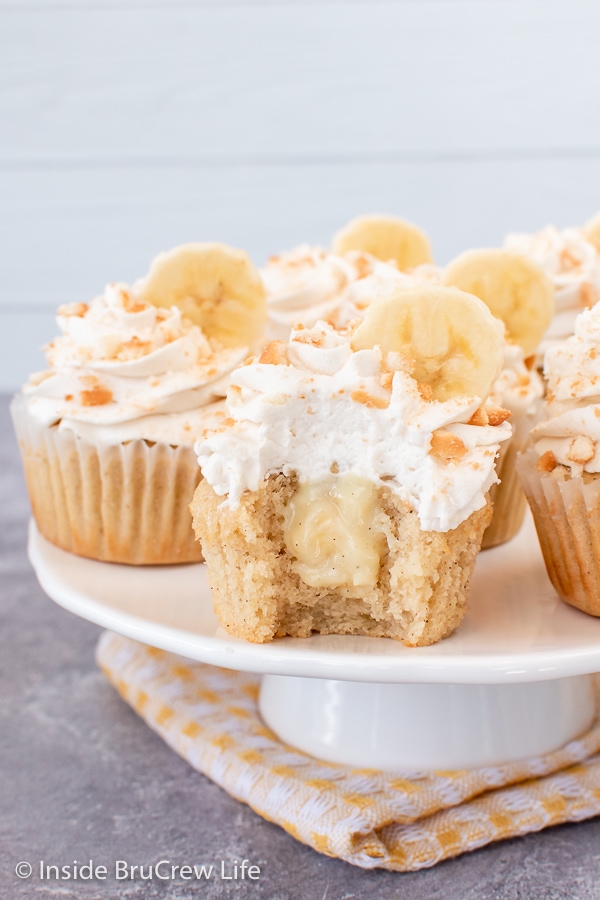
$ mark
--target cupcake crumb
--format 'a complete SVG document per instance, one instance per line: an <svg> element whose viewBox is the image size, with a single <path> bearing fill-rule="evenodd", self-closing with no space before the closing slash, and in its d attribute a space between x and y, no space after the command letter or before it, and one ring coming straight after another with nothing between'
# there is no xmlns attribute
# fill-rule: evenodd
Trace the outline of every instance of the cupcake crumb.
<svg viewBox="0 0 600 900"><path fill-rule="evenodd" d="M392 386L393 376L393 372L387 371L380 375L379 380L382 387L389 390Z"/></svg>
<svg viewBox="0 0 600 900"><path fill-rule="evenodd" d="M428 453L444 463L454 462L460 460L467 452L467 448L461 439L456 435L450 432L436 431L432 434L430 450Z"/></svg>
<svg viewBox="0 0 600 900"><path fill-rule="evenodd" d="M422 400L426 402L430 402L433 396L433 392L432 388L429 384L418 382L417 386L419 394Z"/></svg>
<svg viewBox="0 0 600 900"><path fill-rule="evenodd" d="M536 464L536 471L550 473L555 469L558 464L554 453L550 450L548 450L539 457Z"/></svg>
<svg viewBox="0 0 600 900"><path fill-rule="evenodd" d="M259 363L263 364L278 365L288 365L288 362L284 342L275 340L277 341L271 341L264 349L259 359Z"/></svg>
<svg viewBox="0 0 600 900"><path fill-rule="evenodd" d="M370 408L376 407L381 409L388 408L389 402L386 398L376 397L361 389L362 390L356 390L351 393L351 399Z"/></svg>
<svg viewBox="0 0 600 900"><path fill-rule="evenodd" d="M81 403L84 406L98 406L108 404L113 398L112 391L100 385L96 385L90 389L81 391L80 393Z"/></svg>
<svg viewBox="0 0 600 900"><path fill-rule="evenodd" d="M579 465L583 465L593 458L595 454L595 444L593 440L587 436L583 435L579 435L573 439L566 455L571 462Z"/></svg>
<svg viewBox="0 0 600 900"><path fill-rule="evenodd" d="M89 307L87 303L80 302L76 303L64 304L58 307L58 316L69 317L84 317L88 311Z"/></svg>

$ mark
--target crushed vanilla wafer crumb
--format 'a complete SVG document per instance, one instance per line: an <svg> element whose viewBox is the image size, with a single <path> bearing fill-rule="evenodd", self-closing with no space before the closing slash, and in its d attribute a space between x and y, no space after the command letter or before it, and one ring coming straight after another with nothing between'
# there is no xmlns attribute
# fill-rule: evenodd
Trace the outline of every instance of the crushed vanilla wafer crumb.
<svg viewBox="0 0 600 900"><path fill-rule="evenodd" d="M539 457L535 467L537 471L549 473L555 469L558 463L554 454L551 450L548 450Z"/></svg>
<svg viewBox="0 0 600 900"><path fill-rule="evenodd" d="M429 453L436 458L445 463L459 461L467 452L467 448L461 439L456 435L450 432L436 431L432 435L430 449Z"/></svg>
<svg viewBox="0 0 600 900"><path fill-rule="evenodd" d="M87 303L81 302L76 303L64 304L58 307L58 316L69 317L84 317L88 311L89 307Z"/></svg>
<svg viewBox="0 0 600 900"><path fill-rule="evenodd" d="M363 390L356 390L351 393L351 399L359 403L363 404L369 408L373 408L373 407L382 409L387 408L389 404L388 400L380 397L376 397Z"/></svg>
<svg viewBox="0 0 600 900"><path fill-rule="evenodd" d="M258 361L263 364L282 365L287 365L288 361L286 352L285 345L282 341L271 341L264 349Z"/></svg>
<svg viewBox="0 0 600 900"><path fill-rule="evenodd" d="M509 410L500 407L480 406L473 414L467 424L479 426L496 426L501 424L510 418L513 413Z"/></svg>
<svg viewBox="0 0 600 900"><path fill-rule="evenodd" d="M98 406L107 404L112 401L113 396L112 391L100 385L96 385L90 389L81 391L80 393L81 403L84 406Z"/></svg>
<svg viewBox="0 0 600 900"><path fill-rule="evenodd" d="M430 402L433 396L433 392L432 388L429 384L418 382L417 386L419 394L422 400L426 402Z"/></svg>
<svg viewBox="0 0 600 900"><path fill-rule="evenodd" d="M581 435L574 438L571 443L568 451L566 455L569 460L576 464L583 465L593 458L595 454L595 444L593 440L587 436Z"/></svg>

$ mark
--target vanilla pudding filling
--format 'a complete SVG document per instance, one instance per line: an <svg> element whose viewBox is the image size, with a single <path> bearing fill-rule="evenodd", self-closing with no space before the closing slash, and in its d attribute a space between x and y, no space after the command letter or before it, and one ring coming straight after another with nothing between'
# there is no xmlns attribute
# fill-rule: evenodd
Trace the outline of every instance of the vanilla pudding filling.
<svg viewBox="0 0 600 900"><path fill-rule="evenodd" d="M375 513L378 499L376 486L368 480L349 474L339 476L334 474L330 478L319 481L310 481L300 484L288 506L284 532L284 540L289 554L295 558L291 568L311 587L374 587L378 582L381 557L386 548L385 534L374 526Z"/></svg>
<svg viewBox="0 0 600 900"><path fill-rule="evenodd" d="M69 431L85 440L118 443L140 439L174 445L192 446L197 435L207 426L211 411L206 408L225 395L231 371L247 356L247 347L224 349L205 337L201 329L184 318L176 307L161 309L137 299L134 292L122 284L110 284L103 295L88 304L79 303L60 307L57 322L63 334L45 347L51 369L33 376L22 391L29 413L39 426L56 425L60 431Z"/></svg>

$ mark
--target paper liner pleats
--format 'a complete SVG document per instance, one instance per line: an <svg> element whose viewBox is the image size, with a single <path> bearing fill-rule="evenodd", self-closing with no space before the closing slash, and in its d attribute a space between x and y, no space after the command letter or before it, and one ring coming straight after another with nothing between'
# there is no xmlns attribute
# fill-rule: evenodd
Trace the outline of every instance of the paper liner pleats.
<svg viewBox="0 0 600 900"><path fill-rule="evenodd" d="M515 462L519 445L511 440L507 446L501 449L500 456L496 465L496 470L501 483L493 485L490 490L490 496L493 507L492 519L484 534L482 542L482 549L488 549L506 542L514 537L518 532L523 522L527 504L526 498L517 473Z"/></svg>
<svg viewBox="0 0 600 900"><path fill-rule="evenodd" d="M41 534L52 543L67 551L99 560L133 564L168 564L202 561L201 549L193 534L189 504L201 476L193 448L138 440L112 445L90 443L68 430L53 426L43 426L32 419L21 397L17 397L11 408L24 466L26 482L34 517Z"/></svg>
<svg viewBox="0 0 600 900"><path fill-rule="evenodd" d="M510 419L512 433L510 440L501 444L496 464L496 471L501 483L491 486L490 493L493 509L492 519L483 537L482 549L487 549L504 543L516 536L523 523L527 505L526 497L516 467L517 458L525 446L532 428L539 418L541 401L537 401L526 410L515 408Z"/></svg>
<svg viewBox="0 0 600 900"><path fill-rule="evenodd" d="M532 511L548 574L557 592L568 603L592 615L600 616L600 476L588 475L573 478L564 467L558 466L551 472L541 472L536 469L537 455L534 449L529 449L517 462L519 474Z"/></svg>

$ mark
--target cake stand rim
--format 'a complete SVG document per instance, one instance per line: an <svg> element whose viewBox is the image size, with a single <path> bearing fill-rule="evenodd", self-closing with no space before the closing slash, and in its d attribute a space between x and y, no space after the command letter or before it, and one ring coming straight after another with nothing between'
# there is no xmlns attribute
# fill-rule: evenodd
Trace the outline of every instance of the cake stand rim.
<svg viewBox="0 0 600 900"><path fill-rule="evenodd" d="M204 663L252 673L322 678L331 680L391 684L496 684L537 682L600 672L600 621L598 639L587 647L566 646L545 651L481 653L463 656L444 653L445 642L435 645L432 653L422 653L433 648L406 649L400 645L398 655L321 650L308 640L294 638L282 639L266 644L254 644L233 638L220 629L213 634L200 634L153 622L111 607L66 585L57 564L52 565L48 560L75 559L79 567L89 565L90 573L100 571L95 567L114 565L76 557L55 547L43 538L32 519L29 529L28 555L41 587L54 602L69 611L98 625L149 645ZM202 564L182 567L160 567L174 578L177 572L186 569L201 578ZM135 571L137 579L148 574L132 567L119 566L120 570ZM387 639L353 638L354 642L369 641L369 645ZM573 610L574 615L585 615Z"/></svg>

